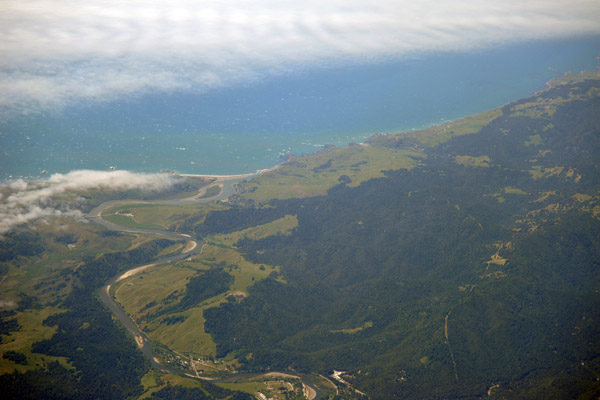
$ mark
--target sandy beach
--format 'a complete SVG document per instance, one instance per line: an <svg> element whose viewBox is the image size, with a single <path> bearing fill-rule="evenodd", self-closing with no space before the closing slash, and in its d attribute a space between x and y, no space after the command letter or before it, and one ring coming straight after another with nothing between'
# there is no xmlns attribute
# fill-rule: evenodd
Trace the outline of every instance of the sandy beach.
<svg viewBox="0 0 600 400"><path fill-rule="evenodd" d="M187 177L201 178L210 179L215 179L218 181L247 178L252 177L257 175L257 173L247 173L249 174L229 175L212 175L190 174L176 174L176 176Z"/></svg>
<svg viewBox="0 0 600 400"><path fill-rule="evenodd" d="M146 269L147 269L156 265L157 264L150 264L142 266L129 270L120 276L115 280L115 283L141 272Z"/></svg>
<svg viewBox="0 0 600 400"><path fill-rule="evenodd" d="M278 169L281 165L276 165L270 168L259 170L253 173L240 174L226 175L215 175L193 174L185 174L177 173L176 176L186 177L190 177L210 179L215 179L218 181L222 181L238 179L249 178L261 175L261 174L272 171Z"/></svg>

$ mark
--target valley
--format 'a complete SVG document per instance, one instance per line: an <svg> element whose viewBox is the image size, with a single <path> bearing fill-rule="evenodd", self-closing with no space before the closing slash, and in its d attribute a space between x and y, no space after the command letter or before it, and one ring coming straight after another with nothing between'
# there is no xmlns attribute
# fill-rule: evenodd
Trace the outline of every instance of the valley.
<svg viewBox="0 0 600 400"><path fill-rule="evenodd" d="M417 131L371 137L366 143L327 148L312 155L292 156L287 162L257 175L222 179L178 176L178 190L142 196L137 193L88 193L89 201L81 206L88 223L60 217L9 233L2 243L2 315L0 382L14 394L34 385L34 396L76 397L83 393L98 393L100 398L182 398L188 396L222 399L266 398L353 399L481 398L593 398L600 393L600 315L596 306L600 300L600 163L600 73L566 76L549 84L549 89L488 112ZM56 389L47 376L66 382ZM101 390L111 381L112 392Z"/></svg>

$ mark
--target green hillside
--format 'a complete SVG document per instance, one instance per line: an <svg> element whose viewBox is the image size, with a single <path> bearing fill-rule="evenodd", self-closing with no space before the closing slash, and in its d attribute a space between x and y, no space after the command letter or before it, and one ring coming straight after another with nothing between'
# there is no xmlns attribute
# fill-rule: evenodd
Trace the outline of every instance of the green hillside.
<svg viewBox="0 0 600 400"><path fill-rule="evenodd" d="M420 131L374 136L366 143L326 149L310 156L294 157L277 168L240 184L231 201L202 204L160 204L166 198L187 198L206 185L205 181L185 183L143 204L122 202L104 211L106 219L127 228L169 229L201 240L202 252L178 261L153 265L112 285L111 295L150 339L155 358L169 367L169 371L152 368L129 334L101 302L96 291L111 277L187 247L192 241L118 232L64 218L15 230L0 240L1 337L0 383L10 398L96 398L100 399L189 398L242 399L258 396L281 398L462 399L490 398L597 399L600 391L600 73L592 72L553 80L546 91L493 110ZM89 193L90 205L121 197L119 193Z"/></svg>
<svg viewBox="0 0 600 400"><path fill-rule="evenodd" d="M599 392L600 355L599 296L600 229L599 212L600 96L598 79L557 86L534 97L506 105L475 133L447 138L446 133L454 130L452 124L428 130L426 141L417 133L373 138L371 145L391 150L421 149L426 156L413 168L385 171L386 178L369 180L357 186L340 182L323 196L270 202L268 209L253 208L211 214L198 232L208 234L214 225L233 232L255 222L290 214L296 215L299 225L290 235L240 240L236 246L252 262L279 265L286 283L264 280L252 287L248 299L205 310L205 329L215 338L218 356L251 354L245 368L291 368L325 373L335 369L346 371L344 379L373 398L478 398L489 393L499 397L554 398L595 398Z"/></svg>

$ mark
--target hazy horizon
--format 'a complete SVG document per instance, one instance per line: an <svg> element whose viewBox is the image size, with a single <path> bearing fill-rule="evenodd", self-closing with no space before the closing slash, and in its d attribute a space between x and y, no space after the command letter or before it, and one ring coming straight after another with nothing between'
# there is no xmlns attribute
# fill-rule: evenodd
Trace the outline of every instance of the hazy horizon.
<svg viewBox="0 0 600 400"><path fill-rule="evenodd" d="M0 31L0 112L6 116L57 110L82 101L109 102L125 97L154 93L201 93L211 89L244 85L326 66L337 66L355 62L368 63L421 57L434 53L464 52L532 41L571 38L600 34L600 3L592 0L575 0L567 4L559 0L521 2L484 0L435 2L338 0L297 2L268 0L221 2L216 1L200 2L186 1L174 3L162 0L146 1L79 1L30 0L2 2Z"/></svg>

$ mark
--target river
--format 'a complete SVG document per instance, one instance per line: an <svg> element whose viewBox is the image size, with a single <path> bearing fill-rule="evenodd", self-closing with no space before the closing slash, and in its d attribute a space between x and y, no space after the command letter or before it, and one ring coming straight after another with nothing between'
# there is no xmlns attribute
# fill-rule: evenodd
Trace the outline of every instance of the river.
<svg viewBox="0 0 600 400"><path fill-rule="evenodd" d="M121 232L151 234L174 239L186 240L188 243L183 249L190 247L191 250L157 259L148 264L133 266L128 270L120 272L108 280L97 292L101 300L131 334L134 338L139 348L153 367L166 372L174 374L190 376L162 364L154 355L148 337L124 311L110 294L110 287L120 280L138 273L151 266L174 262L198 254L202 251L202 241L193 238L187 234L163 230L129 228L110 223L102 218L102 212L110 207L127 204L151 204L180 205L211 202L219 200L225 200L235 192L235 184L246 177L219 177L216 182L221 186L221 193L211 198L201 198L202 192L195 196L187 198L155 201L127 200L116 200L104 202L88 213L87 218L94 222L98 223L109 229ZM307 386L314 391L314 396L310 400L320 399L321 395L320 391L312 382L301 376L293 375L301 380L303 384ZM259 373L252 373L236 374L230 377L210 381L213 383L246 377L265 375L265 371ZM282 373L278 371L269 371L271 372ZM288 371L284 373L291 375Z"/></svg>

